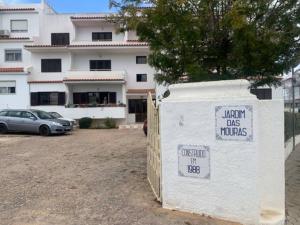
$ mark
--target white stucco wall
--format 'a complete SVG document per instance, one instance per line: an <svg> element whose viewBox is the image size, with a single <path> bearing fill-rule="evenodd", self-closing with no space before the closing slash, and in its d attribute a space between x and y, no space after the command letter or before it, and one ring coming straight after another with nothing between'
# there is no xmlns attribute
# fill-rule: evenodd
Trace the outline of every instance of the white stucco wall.
<svg viewBox="0 0 300 225"><path fill-rule="evenodd" d="M82 118L83 117L90 117L94 119L104 119L110 117L108 118L119 119L125 119L125 112L126 108L124 107L107 107L87 108L67 108L63 106L34 106L30 108L32 109L36 109L45 111L50 112L57 112L67 118L78 119Z"/></svg>
<svg viewBox="0 0 300 225"><path fill-rule="evenodd" d="M40 35L36 42L38 44L51 44L51 33L70 33L70 41L74 40L75 38L75 29L72 23L70 17L73 15L69 14L53 14L47 15L49 14L43 14L40 18L40 31L41 29Z"/></svg>
<svg viewBox="0 0 300 225"><path fill-rule="evenodd" d="M13 20L24 20L24 19L28 20L28 32L13 32L11 33L11 37L35 37L39 36L39 16L38 12L22 12L14 13L8 12L10 13L2 13L4 12L0 13L1 17L0 22L0 30L7 30L11 31L11 25L10 21Z"/></svg>
<svg viewBox="0 0 300 225"><path fill-rule="evenodd" d="M62 83L55 83L51 84L43 83L40 83L36 84L29 84L30 93L31 92L63 92L67 92L67 90L66 86Z"/></svg>
<svg viewBox="0 0 300 225"><path fill-rule="evenodd" d="M76 36L75 40L78 41L92 41L92 32L112 32L112 41L123 41L124 39L124 34L122 33L118 33L116 32L117 28L115 25L105 23L104 21L103 23L99 23L98 27L94 25L90 26L75 26L76 32Z"/></svg>
<svg viewBox="0 0 300 225"><path fill-rule="evenodd" d="M44 52L40 53L32 53L31 56L32 67L33 65L32 71L29 77L30 80L63 80L63 78L67 76L67 71L69 71L71 67L71 54L66 52L59 52L55 53L51 52L50 53ZM62 71L63 72L53 73L42 73L41 70L41 59L61 59Z"/></svg>
<svg viewBox="0 0 300 225"><path fill-rule="evenodd" d="M23 49L24 44L29 43L27 42L1 42L0 40L0 67L26 67L32 64L30 59L31 57L31 53ZM22 61L14 62L9 62L11 61L6 62L5 59L5 50L13 50L16 49L21 49L22 51Z"/></svg>
<svg viewBox="0 0 300 225"><path fill-rule="evenodd" d="M208 215L215 217L251 225L258 224L283 224L285 212L284 207L284 167L283 112L283 102L275 100L266 102L267 106L249 93L246 81L222 81L220 82L206 82L198 84L189 84L170 86L171 94L169 98L163 100L160 105L161 137L162 183L162 196L164 208L179 210ZM238 106L251 105L253 109L253 141L224 141L216 139L216 129L215 106ZM201 178L187 177L179 175L179 161L177 151L179 145L193 145L208 146L210 150L210 177L205 179ZM277 214L277 216L270 215L269 211ZM270 113L276 111L272 116L268 117ZM270 216L268 221L267 216Z"/></svg>
<svg viewBox="0 0 300 225"><path fill-rule="evenodd" d="M0 75L0 81L15 81L16 83L16 93L14 94L0 94L0 109L8 109L6 108L13 109L24 109L28 108L30 104L29 101L29 91L27 83L27 75L21 74L23 75L10 74L8 75Z"/></svg>
<svg viewBox="0 0 300 225"><path fill-rule="evenodd" d="M128 34L128 40L138 40L138 35L137 37L136 31L129 31Z"/></svg>

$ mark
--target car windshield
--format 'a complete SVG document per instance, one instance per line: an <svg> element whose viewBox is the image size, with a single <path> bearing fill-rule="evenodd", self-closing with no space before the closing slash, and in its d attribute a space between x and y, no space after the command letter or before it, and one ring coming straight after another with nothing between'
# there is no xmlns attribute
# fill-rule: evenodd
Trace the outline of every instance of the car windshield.
<svg viewBox="0 0 300 225"><path fill-rule="evenodd" d="M42 119L46 119L44 120L50 119L54 119L54 117L50 114L46 112L42 111L34 111L39 118Z"/></svg>
<svg viewBox="0 0 300 225"><path fill-rule="evenodd" d="M57 118L62 118L62 117L59 113L55 112L51 112L50 114L54 117Z"/></svg>

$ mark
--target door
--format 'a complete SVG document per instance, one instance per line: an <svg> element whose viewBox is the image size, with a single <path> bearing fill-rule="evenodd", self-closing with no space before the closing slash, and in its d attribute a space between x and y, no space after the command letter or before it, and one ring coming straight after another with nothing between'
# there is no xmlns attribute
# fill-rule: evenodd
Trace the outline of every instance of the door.
<svg viewBox="0 0 300 225"><path fill-rule="evenodd" d="M38 132L39 128L39 122L37 122L37 119L32 113L24 111L21 113L22 121L21 128L19 129L23 129L20 131L29 132L34 132L34 133Z"/></svg>
<svg viewBox="0 0 300 225"><path fill-rule="evenodd" d="M21 111L8 111L7 116L7 121L8 129L12 131L21 131L22 124Z"/></svg>
<svg viewBox="0 0 300 225"><path fill-rule="evenodd" d="M128 102L128 110L130 114L135 114L135 119L137 123L142 122L144 122L147 117L147 100L145 99L129 99Z"/></svg>

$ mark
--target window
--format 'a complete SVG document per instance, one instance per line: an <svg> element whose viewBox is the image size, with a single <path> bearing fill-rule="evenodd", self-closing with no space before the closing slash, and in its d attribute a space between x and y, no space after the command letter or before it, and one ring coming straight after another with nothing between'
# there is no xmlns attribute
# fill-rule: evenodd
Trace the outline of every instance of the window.
<svg viewBox="0 0 300 225"><path fill-rule="evenodd" d="M137 82L147 82L147 74L137 74L136 77Z"/></svg>
<svg viewBox="0 0 300 225"><path fill-rule="evenodd" d="M42 59L41 62L41 72L61 72L61 59Z"/></svg>
<svg viewBox="0 0 300 225"><path fill-rule="evenodd" d="M1 113L0 111L0 116L7 116L7 111L2 111Z"/></svg>
<svg viewBox="0 0 300 225"><path fill-rule="evenodd" d="M5 61L7 62L11 62L22 61L22 50L20 49L13 49L9 50L5 50Z"/></svg>
<svg viewBox="0 0 300 225"><path fill-rule="evenodd" d="M73 93L73 103L76 104L116 104L117 101L116 96L116 92L85 92L81 93Z"/></svg>
<svg viewBox="0 0 300 225"><path fill-rule="evenodd" d="M32 92L31 95L31 106L44 105L65 105L65 93L63 92Z"/></svg>
<svg viewBox="0 0 300 225"><path fill-rule="evenodd" d="M111 69L111 60L90 60L90 71L99 71L103 70L106 71L110 71Z"/></svg>
<svg viewBox="0 0 300 225"><path fill-rule="evenodd" d="M147 64L147 56L136 56L136 64Z"/></svg>
<svg viewBox="0 0 300 225"><path fill-rule="evenodd" d="M93 32L92 35L92 41L112 41L112 32Z"/></svg>
<svg viewBox="0 0 300 225"><path fill-rule="evenodd" d="M270 88L259 88L255 89L251 89L250 92L255 95L256 95L259 100L263 100L272 99L272 89Z"/></svg>
<svg viewBox="0 0 300 225"><path fill-rule="evenodd" d="M129 99L128 102L128 112L131 114L135 114L135 118L136 122L144 122L147 117L147 100L145 99Z"/></svg>
<svg viewBox="0 0 300 225"><path fill-rule="evenodd" d="M28 21L26 20L12 20L10 21L11 25L11 32L28 32Z"/></svg>
<svg viewBox="0 0 300 225"><path fill-rule="evenodd" d="M8 117L21 117L21 111L8 111L7 114Z"/></svg>
<svg viewBox="0 0 300 225"><path fill-rule="evenodd" d="M69 45L70 43L70 37L69 33L52 33L51 36L51 45Z"/></svg>
<svg viewBox="0 0 300 225"><path fill-rule="evenodd" d="M42 111L38 110L34 110L35 114L41 119L44 120L53 119L53 116L47 112Z"/></svg>
<svg viewBox="0 0 300 225"><path fill-rule="evenodd" d="M21 117L24 118L31 119L32 118L36 118L33 114L29 112L24 111L22 112L21 113Z"/></svg>
<svg viewBox="0 0 300 225"><path fill-rule="evenodd" d="M16 92L16 82L14 81L0 81L0 94L15 94Z"/></svg>

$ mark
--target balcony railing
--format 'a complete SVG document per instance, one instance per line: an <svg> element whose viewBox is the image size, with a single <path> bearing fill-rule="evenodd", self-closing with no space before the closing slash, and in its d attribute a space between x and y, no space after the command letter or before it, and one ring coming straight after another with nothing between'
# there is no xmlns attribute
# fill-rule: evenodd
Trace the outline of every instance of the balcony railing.
<svg viewBox="0 0 300 225"><path fill-rule="evenodd" d="M64 106L67 108L102 108L106 107L110 108L121 107L126 107L126 104L122 103L116 104L101 104L93 103L91 104L68 104Z"/></svg>
<svg viewBox="0 0 300 225"><path fill-rule="evenodd" d="M126 75L125 71L119 71L103 70L85 71L81 71L75 70L77 71L70 70L72 71L68 71L65 78L64 79L65 82L72 81L110 81L125 82L126 76Z"/></svg>

